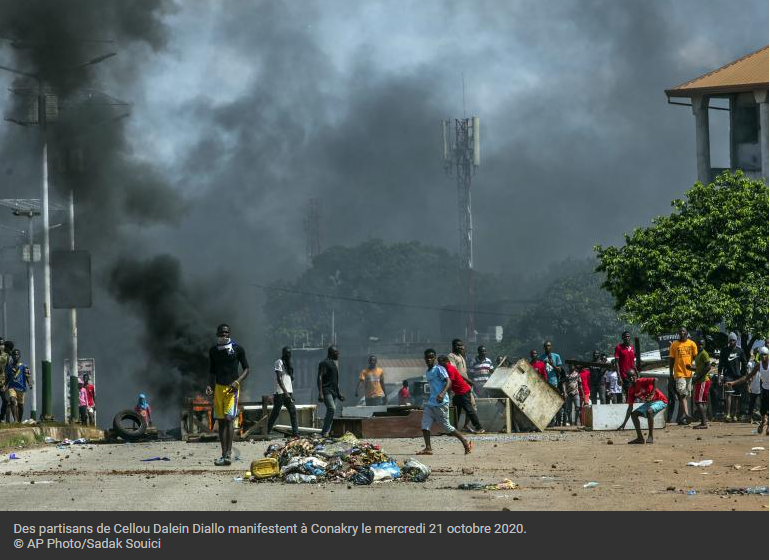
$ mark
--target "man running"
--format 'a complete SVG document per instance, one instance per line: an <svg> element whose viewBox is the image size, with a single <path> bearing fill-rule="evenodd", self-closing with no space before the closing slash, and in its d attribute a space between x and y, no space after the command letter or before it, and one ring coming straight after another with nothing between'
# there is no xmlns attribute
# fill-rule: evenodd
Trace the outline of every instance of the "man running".
<svg viewBox="0 0 770 560"><path fill-rule="evenodd" d="M446 370L451 382L451 390L453 394L452 402L456 410L458 425L461 411L465 411L467 419L468 417L475 428L469 431L480 434L485 432L479 420L476 412L471 405L471 395L472 389L459 374L456 368L450 362L447 356L442 355L437 358L438 364Z"/></svg>
<svg viewBox="0 0 770 560"><path fill-rule="evenodd" d="M430 390L430 396L423 406L422 431L425 443L425 448L416 454L421 455L432 455L431 438L431 429L434 422L445 432L450 434L461 441L466 455L471 453L473 444L449 423L449 401L448 392L451 386L451 380L446 370L441 366L437 364L437 356L434 349L425 349L424 358L427 369L425 374Z"/></svg>
<svg viewBox="0 0 770 560"><path fill-rule="evenodd" d="M655 379L651 377L647 378L639 378L636 369L629 369L626 376L629 382L628 395L628 407L624 421L618 429L620 431L624 429L630 416L633 422L637 435L637 439L627 442L631 444L644 444L645 442L641 429L639 417L645 415L648 425L648 435L646 443L653 444L653 427L655 414L665 409L668 402L666 396L655 387ZM644 403L634 410L633 406L636 400L640 400Z"/></svg>
<svg viewBox="0 0 770 560"><path fill-rule="evenodd" d="M205 390L206 395L214 395L214 417L217 421L219 437L222 451L222 456L214 461L215 466L227 466L232 464L232 446L235 425L237 421L237 409L240 386L250 372L244 348L231 339L230 327L226 324L220 324L216 329L217 343L210 349L209 356L210 363L209 376L209 382ZM239 363L243 371L239 377L238 370Z"/></svg>
<svg viewBox="0 0 770 560"><path fill-rule="evenodd" d="M293 397L293 367L291 363L291 348L287 346L282 348L281 358L277 360L274 365L274 370L276 378L273 397L273 407L267 425L267 433L270 433L278 418L281 408L285 406L289 414L293 437L299 437L296 409Z"/></svg>

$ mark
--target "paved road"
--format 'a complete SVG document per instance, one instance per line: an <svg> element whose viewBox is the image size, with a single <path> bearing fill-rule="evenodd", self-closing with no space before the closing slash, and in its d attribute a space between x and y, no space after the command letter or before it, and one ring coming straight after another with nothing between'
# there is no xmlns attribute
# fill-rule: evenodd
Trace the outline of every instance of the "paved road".
<svg viewBox="0 0 770 560"><path fill-rule="evenodd" d="M5 509L38 510L499 510L506 508L513 510L633 510L656 509L704 510L767 510L768 496L730 495L715 493L728 487L768 485L768 451L748 455L752 447L769 447L767 437L752 434L748 424L714 424L710 430L700 431L674 426L658 432L655 445L626 446L631 433L554 431L529 436L475 436L475 453L465 457L456 439L435 438L435 455L423 461L435 470L428 481L420 484L393 482L361 487L338 483L311 485L234 482L254 458L261 458L267 443L236 443L242 459L226 470L212 466L218 454L218 443L156 442L124 445L110 444L75 446L63 451L52 445L32 448L5 450L0 461L0 483ZM403 461L421 447L418 439L377 440L396 460ZM515 490L487 491L463 491L455 489L460 482L498 482L508 477L520 486ZM715 464L706 468L686 467L688 460L713 459ZM154 456L169 456L169 462L140 462ZM600 482L597 488L582 488L587 481ZM21 459L9 460L8 453L15 452ZM686 495L687 490L695 490L697 495ZM750 471L751 467L765 467L759 471Z"/></svg>

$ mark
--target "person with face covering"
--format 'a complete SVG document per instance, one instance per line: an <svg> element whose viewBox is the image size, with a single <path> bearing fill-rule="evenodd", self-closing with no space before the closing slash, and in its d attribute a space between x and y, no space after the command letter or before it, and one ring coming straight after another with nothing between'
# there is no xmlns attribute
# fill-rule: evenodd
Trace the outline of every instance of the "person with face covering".
<svg viewBox="0 0 770 560"><path fill-rule="evenodd" d="M147 426L152 426L152 411L145 394L139 394L137 403L134 410L144 418Z"/></svg>
<svg viewBox="0 0 770 560"><path fill-rule="evenodd" d="M737 346L737 335L731 331L728 336L728 344L720 353L718 368L719 382L724 384L727 389L734 391L731 393L727 393L725 400L725 422L736 422L739 411L741 392L734 382L738 380L746 372L747 362L745 354L741 348Z"/></svg>
<svg viewBox="0 0 770 560"><path fill-rule="evenodd" d="M296 409L292 393L293 391L293 367L291 361L291 348L287 347L283 347L281 357L274 363L274 370L276 378L273 399L273 408L270 416L268 420L267 433L270 433L278 418L281 408L285 406L289 414L292 430L292 437L299 437Z"/></svg>
<svg viewBox="0 0 770 560"><path fill-rule="evenodd" d="M244 348L231 339L230 327L226 324L220 324L216 329L217 344L210 349L209 356L210 367L209 372L209 383L205 390L206 395L214 395L214 417L217 421L219 437L222 452L222 456L214 461L215 466L227 466L231 464L232 446L235 425L237 421L240 386L250 372ZM243 371L239 376L239 363Z"/></svg>

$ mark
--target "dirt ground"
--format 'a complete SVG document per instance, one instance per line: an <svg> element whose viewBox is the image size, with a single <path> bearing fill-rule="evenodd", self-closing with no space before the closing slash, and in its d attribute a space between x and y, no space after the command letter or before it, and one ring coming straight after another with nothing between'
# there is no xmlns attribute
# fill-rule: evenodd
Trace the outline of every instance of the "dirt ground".
<svg viewBox="0 0 770 560"><path fill-rule="evenodd" d="M713 424L708 431L675 426L657 432L654 445L626 445L633 432L591 432L555 429L539 434L473 436L475 452L467 457L454 437L434 438L434 456L421 458L434 471L426 483L389 482L365 486L331 483L317 485L235 482L233 478L243 474L252 459L262 458L267 442L235 443L241 459L225 470L212 465L219 451L217 443L164 442L84 445L61 450L52 445L19 449L5 449L0 462L0 484L6 509L44 510L505 510L768 510L768 496L726 494L726 488L768 485L768 438L751 432L756 428L746 424ZM422 441L414 439L375 440L394 458L401 462L420 449ZM515 490L457 490L459 484L469 482L496 483L507 478L519 485ZM705 468L685 466L688 461L713 460L713 465ZM140 462L154 456L168 457L170 461ZM596 488L583 488L588 481L599 482ZM766 448L750 455L753 446ZM15 452L19 460L8 459Z"/></svg>

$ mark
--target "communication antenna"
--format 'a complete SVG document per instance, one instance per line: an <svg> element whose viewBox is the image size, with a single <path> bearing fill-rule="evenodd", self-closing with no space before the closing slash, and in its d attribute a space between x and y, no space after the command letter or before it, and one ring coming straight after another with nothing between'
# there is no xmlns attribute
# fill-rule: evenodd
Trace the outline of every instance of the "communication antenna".
<svg viewBox="0 0 770 560"><path fill-rule="evenodd" d="M475 342L476 338L474 315L475 301L473 275L473 262L471 186L472 177L480 163L480 119L476 116L467 119L464 115L463 119L454 119L454 141L450 146L449 141L451 133L451 120L442 120L443 155L445 170L449 176L455 175L457 184L460 244L460 279L465 298L466 326L466 341ZM463 100L464 98L464 75L463 78Z"/></svg>

